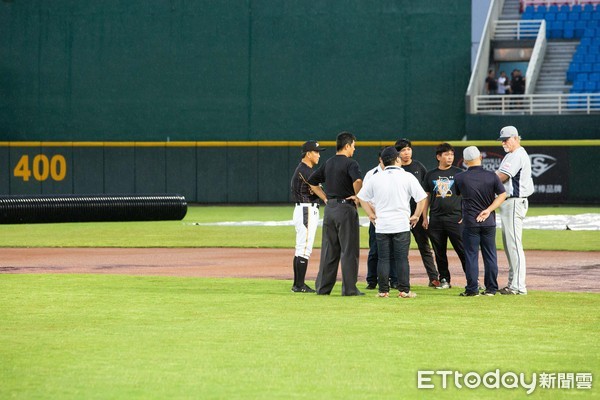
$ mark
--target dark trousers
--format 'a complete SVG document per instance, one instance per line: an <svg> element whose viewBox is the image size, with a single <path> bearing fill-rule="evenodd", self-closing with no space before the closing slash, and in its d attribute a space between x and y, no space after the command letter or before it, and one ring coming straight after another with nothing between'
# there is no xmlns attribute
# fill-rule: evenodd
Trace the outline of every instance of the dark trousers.
<svg viewBox="0 0 600 400"><path fill-rule="evenodd" d="M431 247L429 243L428 232L422 227L423 215L415 227L411 230L416 242L427 274L430 281L438 279L438 271L435 265Z"/></svg>
<svg viewBox="0 0 600 400"><path fill-rule="evenodd" d="M463 225L456 222L435 219L431 219L428 228L428 232L433 248L439 273L440 279L446 279L447 283L451 281L449 266L447 255L447 243L449 239L454 249L460 260L463 271L465 271L465 257L462 236Z"/></svg>
<svg viewBox="0 0 600 400"><path fill-rule="evenodd" d="M389 292L389 284L390 270L395 268L398 278L398 290L405 292L410 292L410 271L408 257L411 237L409 231L391 234L376 233L379 259L378 262L378 274L379 292ZM394 262L392 265L392 254Z"/></svg>
<svg viewBox="0 0 600 400"><path fill-rule="evenodd" d="M496 227L469 227L463 229L463 240L466 262L466 271L467 285L464 291L471 292L478 292L478 283L479 269L478 262L479 250L480 247L484 264L484 284L487 291L494 293L498 290L497 275L498 275L497 252L495 240L496 232Z"/></svg>
<svg viewBox="0 0 600 400"><path fill-rule="evenodd" d="M368 284L377 284L378 280L378 251L376 235L375 231L375 227L372 222L369 225L369 250L367 262L367 271L366 280ZM391 268L389 273L391 286L397 285L398 281L397 274L395 268ZM393 264L393 254L391 254L392 260Z"/></svg>
<svg viewBox="0 0 600 400"><path fill-rule="evenodd" d="M323 222L321 254L319 269L316 281L317 294L330 294L336 282L338 267L341 260L342 280L342 296L358 295L359 291L356 285L358 277L359 261L359 219L356 207L353 203L341 203L331 200L326 204Z"/></svg>

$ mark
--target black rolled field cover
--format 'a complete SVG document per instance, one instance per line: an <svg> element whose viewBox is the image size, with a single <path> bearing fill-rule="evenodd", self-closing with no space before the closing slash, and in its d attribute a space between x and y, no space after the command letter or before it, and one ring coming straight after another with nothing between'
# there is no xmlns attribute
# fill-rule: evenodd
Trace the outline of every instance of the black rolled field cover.
<svg viewBox="0 0 600 400"><path fill-rule="evenodd" d="M180 195L150 195L52 195L34 196L30 195L6 196L0 196L0 224L48 223L69 222L148 221L169 220L180 220L185 217L187 210L187 204L185 198Z"/></svg>

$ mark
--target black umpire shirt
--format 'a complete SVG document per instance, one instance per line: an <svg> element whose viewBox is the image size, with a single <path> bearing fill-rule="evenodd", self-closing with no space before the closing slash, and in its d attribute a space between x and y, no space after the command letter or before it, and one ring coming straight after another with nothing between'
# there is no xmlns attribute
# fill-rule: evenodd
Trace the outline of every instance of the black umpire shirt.
<svg viewBox="0 0 600 400"><path fill-rule="evenodd" d="M355 195L353 184L357 179L362 179L362 175L357 161L344 155L335 155L327 160L319 169L312 174L308 180L309 184L315 186L325 183L326 189L327 199L344 199L349 197Z"/></svg>

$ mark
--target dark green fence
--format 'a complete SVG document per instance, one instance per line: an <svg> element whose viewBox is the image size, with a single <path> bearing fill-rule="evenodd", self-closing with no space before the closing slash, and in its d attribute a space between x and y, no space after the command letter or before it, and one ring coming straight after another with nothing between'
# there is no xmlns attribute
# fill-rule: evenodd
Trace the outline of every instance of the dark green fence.
<svg viewBox="0 0 600 400"><path fill-rule="evenodd" d="M167 142L95 142L0 142L0 192L8 195L31 194L118 194L177 193L184 196L188 202L211 203L279 203L289 201L289 186L292 173L299 161L301 142L183 142L179 143ZM595 183L596 171L592 166L600 155L600 140L580 142L523 142L532 159L537 192L531 202L540 204L597 203L600 196L600 191ZM456 164L461 165L462 148L471 144L477 144L484 154L484 167L495 170L504 154L498 142L453 142L456 148ZM359 142L354 156L361 166L363 174L376 165L378 151L383 144L390 146L392 142ZM430 168L436 167L435 150L436 142L415 142L414 157ZM322 162L336 153L334 142L321 142L328 150L322 154Z"/></svg>

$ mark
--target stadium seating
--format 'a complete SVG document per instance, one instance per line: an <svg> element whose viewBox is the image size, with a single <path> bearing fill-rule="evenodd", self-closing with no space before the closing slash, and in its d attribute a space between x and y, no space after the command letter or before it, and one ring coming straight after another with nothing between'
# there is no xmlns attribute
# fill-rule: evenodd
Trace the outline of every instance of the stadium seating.
<svg viewBox="0 0 600 400"><path fill-rule="evenodd" d="M564 1L522 0L521 4L523 12L521 16L522 20L534 20L545 19L547 23L546 35L548 39L581 39L566 74L566 81L572 82L571 93L579 94L588 93L600 93L600 0L570 0ZM568 108L587 107L586 96L574 95L568 99Z"/></svg>

